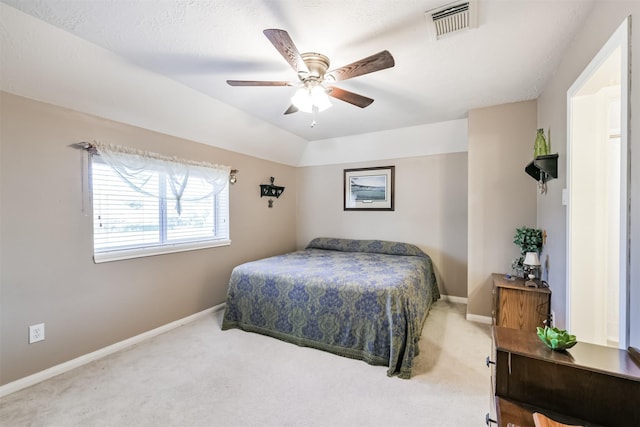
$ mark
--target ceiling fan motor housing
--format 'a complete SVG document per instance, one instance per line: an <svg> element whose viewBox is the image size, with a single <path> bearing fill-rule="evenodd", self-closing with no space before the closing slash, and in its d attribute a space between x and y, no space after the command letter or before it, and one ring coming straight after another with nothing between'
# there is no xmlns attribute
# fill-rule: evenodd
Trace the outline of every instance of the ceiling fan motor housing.
<svg viewBox="0 0 640 427"><path fill-rule="evenodd" d="M313 52L309 52L305 53L302 53L301 56L304 62L307 66L309 70L309 75L303 75L299 78L305 83L307 79L314 80L323 81L325 74L329 67L330 61L328 57L322 54Z"/></svg>

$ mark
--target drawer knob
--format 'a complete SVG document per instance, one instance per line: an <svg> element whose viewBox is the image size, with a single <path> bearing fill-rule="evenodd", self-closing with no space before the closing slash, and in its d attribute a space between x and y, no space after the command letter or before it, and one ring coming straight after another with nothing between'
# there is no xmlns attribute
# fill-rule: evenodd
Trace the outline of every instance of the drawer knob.
<svg viewBox="0 0 640 427"><path fill-rule="evenodd" d="M497 425L498 424L497 421L490 418L490 414L488 412L485 417L485 422L487 426L489 426L491 422L492 423Z"/></svg>

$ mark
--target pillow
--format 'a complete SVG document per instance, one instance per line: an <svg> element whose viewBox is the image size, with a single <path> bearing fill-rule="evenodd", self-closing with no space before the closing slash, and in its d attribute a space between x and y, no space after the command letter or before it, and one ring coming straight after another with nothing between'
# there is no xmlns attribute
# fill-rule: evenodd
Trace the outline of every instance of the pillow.
<svg viewBox="0 0 640 427"><path fill-rule="evenodd" d="M351 239L329 238L315 238L307 245L306 249L320 249L349 252L359 252L414 256L428 257L423 251L416 246L411 244L399 242L376 240L361 240Z"/></svg>

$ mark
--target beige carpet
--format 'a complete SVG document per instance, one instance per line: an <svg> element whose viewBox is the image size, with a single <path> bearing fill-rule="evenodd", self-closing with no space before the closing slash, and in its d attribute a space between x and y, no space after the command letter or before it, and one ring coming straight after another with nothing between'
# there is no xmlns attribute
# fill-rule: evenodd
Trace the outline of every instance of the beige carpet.
<svg viewBox="0 0 640 427"><path fill-rule="evenodd" d="M386 376L386 367L375 366L312 349L299 347L271 338L238 330L220 331L221 310L135 346L3 398L0 404L0 426L15 426L482 426L489 404L490 372L483 363L490 350L490 332L488 326L464 320L465 305L439 301L434 306L425 324L413 378L406 380Z"/></svg>

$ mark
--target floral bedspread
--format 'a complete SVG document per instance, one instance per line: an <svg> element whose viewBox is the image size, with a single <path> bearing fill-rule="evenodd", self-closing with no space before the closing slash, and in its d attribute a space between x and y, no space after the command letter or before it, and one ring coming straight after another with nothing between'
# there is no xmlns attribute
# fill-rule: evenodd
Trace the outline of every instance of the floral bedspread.
<svg viewBox="0 0 640 427"><path fill-rule="evenodd" d="M349 357L363 360L371 364L388 366L387 375L410 379L414 356L418 355L418 343L424 321L433 302L440 298L431 259L415 245L383 241L316 238L303 250L246 263L235 267L231 275L222 329L236 328L268 335L299 345L312 347Z"/></svg>

